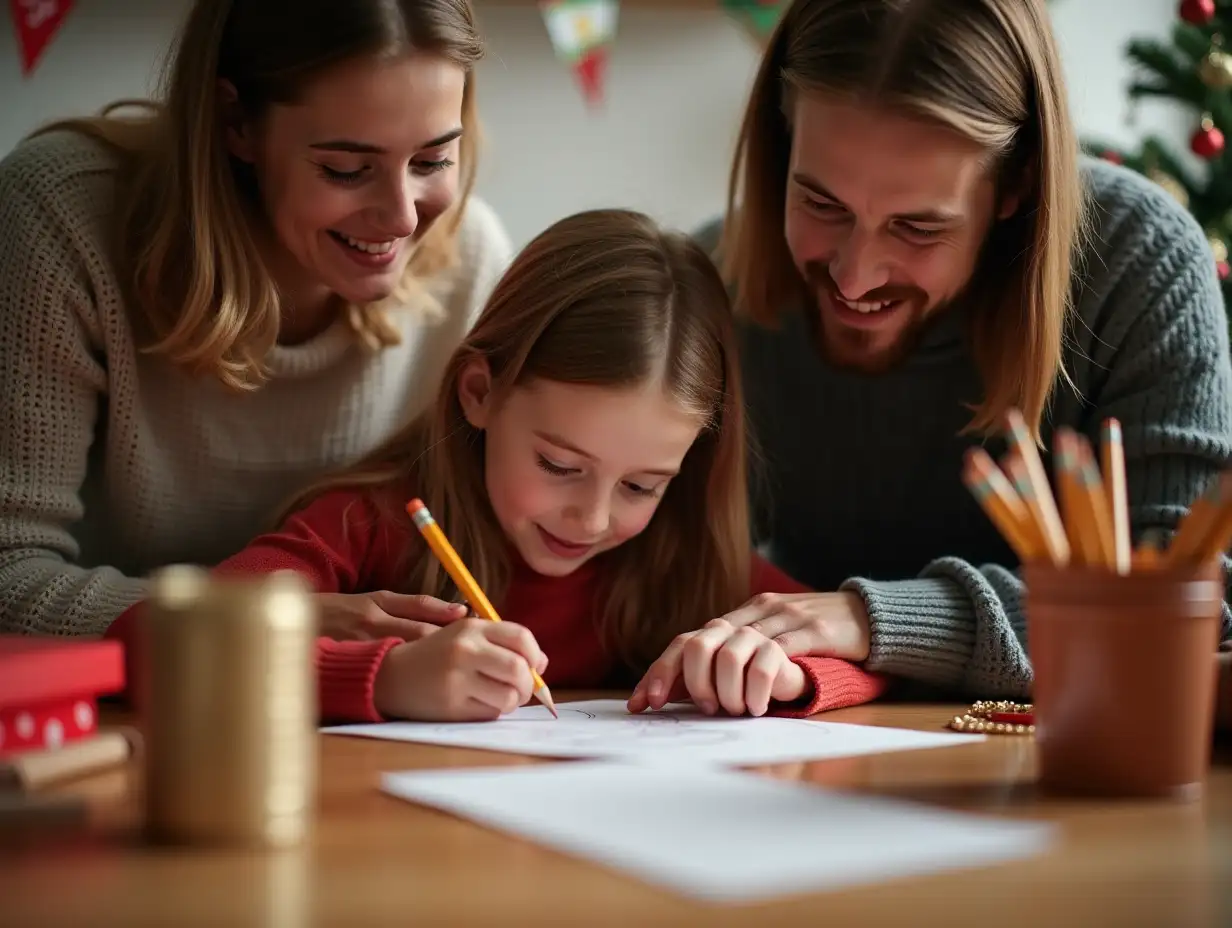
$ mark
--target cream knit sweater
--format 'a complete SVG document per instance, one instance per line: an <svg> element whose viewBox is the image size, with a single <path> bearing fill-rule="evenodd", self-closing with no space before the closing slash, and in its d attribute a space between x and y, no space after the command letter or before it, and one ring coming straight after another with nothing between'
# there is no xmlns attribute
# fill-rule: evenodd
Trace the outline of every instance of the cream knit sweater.
<svg viewBox="0 0 1232 928"><path fill-rule="evenodd" d="M143 576L155 567L174 562L212 564L236 551L260 531L292 492L370 449L431 399L447 358L468 329L513 254L510 242L491 208L472 198L460 234L461 263L429 288L447 312L443 322L425 323L414 311L398 317L404 341L376 354L365 351L341 323L302 346L277 348L270 359L274 377L265 387L249 395L232 395L213 379L193 379L161 358L138 353L115 268L109 259L108 227L113 208L115 163L106 149L75 134L57 133L26 141L0 163L0 633L97 634L144 593Z"/></svg>

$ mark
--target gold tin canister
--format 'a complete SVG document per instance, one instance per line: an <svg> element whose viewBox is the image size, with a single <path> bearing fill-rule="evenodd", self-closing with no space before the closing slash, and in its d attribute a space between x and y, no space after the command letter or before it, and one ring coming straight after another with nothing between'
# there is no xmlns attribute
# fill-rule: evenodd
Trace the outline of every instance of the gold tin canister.
<svg viewBox="0 0 1232 928"><path fill-rule="evenodd" d="M197 567L173 566L159 571L143 612L143 640L139 649L141 710L145 735L145 804L147 836L154 841L284 847L302 843L309 829L317 779L316 733L318 714L314 653L318 619L311 591L300 576L286 572L247 578L218 578Z"/></svg>

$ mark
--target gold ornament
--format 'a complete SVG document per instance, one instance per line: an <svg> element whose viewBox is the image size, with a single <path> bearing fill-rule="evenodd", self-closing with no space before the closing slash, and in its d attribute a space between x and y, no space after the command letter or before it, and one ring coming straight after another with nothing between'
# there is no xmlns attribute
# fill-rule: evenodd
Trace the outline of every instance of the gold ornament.
<svg viewBox="0 0 1232 928"><path fill-rule="evenodd" d="M1189 196L1185 187L1174 177L1158 169L1152 169L1147 172L1147 176L1181 204L1186 209L1189 205Z"/></svg>
<svg viewBox="0 0 1232 928"><path fill-rule="evenodd" d="M1211 235L1208 240L1210 246L1216 263L1226 262L1228 259L1228 248L1225 242L1217 236Z"/></svg>
<svg viewBox="0 0 1232 928"><path fill-rule="evenodd" d="M1208 88L1221 90L1232 87L1232 56L1218 49L1213 48L1204 58L1198 68L1199 77Z"/></svg>
<svg viewBox="0 0 1232 928"><path fill-rule="evenodd" d="M1003 735L1035 735L1035 724L1018 720L1027 716L1033 723L1033 705L1002 701L977 701L965 715L954 717L947 725L950 729L964 733L996 734Z"/></svg>

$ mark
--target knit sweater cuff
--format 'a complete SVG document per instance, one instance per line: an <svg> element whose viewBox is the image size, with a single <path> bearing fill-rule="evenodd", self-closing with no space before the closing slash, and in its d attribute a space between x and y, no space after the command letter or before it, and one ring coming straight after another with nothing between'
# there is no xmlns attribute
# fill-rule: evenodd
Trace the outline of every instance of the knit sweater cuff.
<svg viewBox="0 0 1232 928"><path fill-rule="evenodd" d="M772 704L769 714L777 717L804 718L821 712L858 705L875 699L885 691L888 682L882 676L868 672L844 660L810 656L792 657L792 662L801 667L806 676L806 690L800 699L790 703Z"/></svg>
<svg viewBox="0 0 1232 928"><path fill-rule="evenodd" d="M327 638L318 638L316 660L318 677L319 711L323 720L342 722L381 722L385 720L376 709L373 696L377 672L386 654L401 641L396 638L358 641L354 640L338 641Z"/></svg>
<svg viewBox="0 0 1232 928"><path fill-rule="evenodd" d="M930 578L891 582L876 582L856 578L846 581L839 589L858 592L862 597L870 619L870 655L863 665L870 670L944 687L953 687L961 684L974 652L976 617L971 599L959 585L945 578Z"/></svg>

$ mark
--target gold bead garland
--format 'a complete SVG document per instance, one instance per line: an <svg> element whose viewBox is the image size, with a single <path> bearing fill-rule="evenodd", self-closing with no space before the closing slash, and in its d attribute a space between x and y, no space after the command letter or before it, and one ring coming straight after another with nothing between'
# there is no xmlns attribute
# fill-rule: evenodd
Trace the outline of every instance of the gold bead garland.
<svg viewBox="0 0 1232 928"><path fill-rule="evenodd" d="M1034 735L1035 725L993 721L991 717L995 714L1032 714L1034 705L1004 701L976 701L965 715L955 716L946 727L959 732L967 733L1018 735Z"/></svg>

